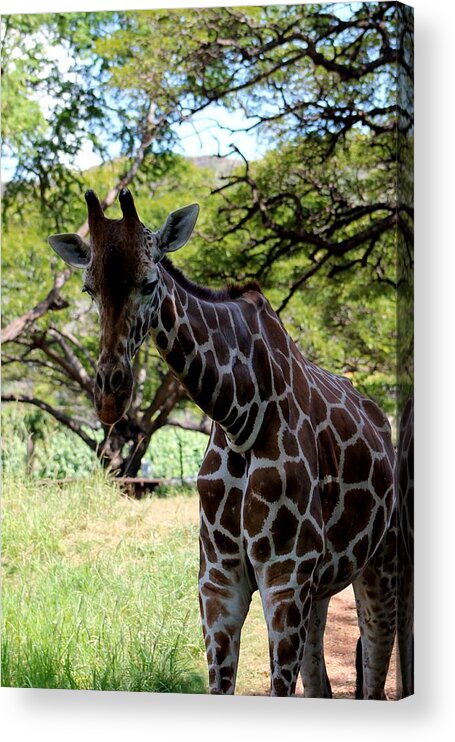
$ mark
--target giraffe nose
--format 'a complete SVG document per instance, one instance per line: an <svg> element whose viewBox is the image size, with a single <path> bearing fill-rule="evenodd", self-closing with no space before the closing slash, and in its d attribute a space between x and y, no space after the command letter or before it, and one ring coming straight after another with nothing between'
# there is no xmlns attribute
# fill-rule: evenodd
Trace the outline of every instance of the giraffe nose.
<svg viewBox="0 0 455 742"><path fill-rule="evenodd" d="M94 395L94 400L95 406L99 419L104 423L109 424L113 424L121 418L128 408L131 402L133 387L133 374L130 366L125 365L99 364L95 378Z"/></svg>
<svg viewBox="0 0 455 742"><path fill-rule="evenodd" d="M101 393L105 395L114 394L121 389L125 379L125 373L120 367L113 370L99 368L96 375L96 385Z"/></svg>

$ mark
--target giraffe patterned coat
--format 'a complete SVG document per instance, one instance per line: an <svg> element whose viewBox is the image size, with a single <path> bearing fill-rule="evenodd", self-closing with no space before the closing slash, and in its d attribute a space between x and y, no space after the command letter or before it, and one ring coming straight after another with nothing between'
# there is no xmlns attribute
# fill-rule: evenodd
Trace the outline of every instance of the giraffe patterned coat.
<svg viewBox="0 0 455 742"><path fill-rule="evenodd" d="M101 421L113 425L129 406L133 387L132 358L147 335L151 336L158 350L189 395L214 422L198 480L200 500L200 558L199 595L211 693L234 693L241 631L254 589L260 592L268 630L272 695L292 695L301 671L307 697L331 695L323 655L322 641L329 598L352 582L355 591L362 639L364 698L382 698L395 631L394 455L389 423L375 403L359 394L348 380L325 371L304 358L256 283L215 292L190 282L165 256L188 241L199 213L196 204L172 213L156 233L140 223L130 192L121 192L122 220L107 220L93 191L87 193L91 243L86 245L76 234L51 236L50 245L69 263L85 269L84 284L98 304L100 315L100 350L95 387L95 406Z"/></svg>

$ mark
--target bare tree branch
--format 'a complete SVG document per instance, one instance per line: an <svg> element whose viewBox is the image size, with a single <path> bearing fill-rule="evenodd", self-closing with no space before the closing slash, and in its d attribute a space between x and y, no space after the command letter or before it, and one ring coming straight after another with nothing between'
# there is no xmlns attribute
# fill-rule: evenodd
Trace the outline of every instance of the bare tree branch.
<svg viewBox="0 0 455 742"><path fill-rule="evenodd" d="M170 426L179 428L184 430L188 430L202 433L206 435L210 435L211 430L212 426L212 422L208 417L203 417L199 423L194 422L182 421L175 419L168 419L165 426Z"/></svg>
<svg viewBox="0 0 455 742"><path fill-rule="evenodd" d="M33 405L53 416L56 420L75 433L89 446L91 450L96 451L98 444L96 440L87 435L80 425L76 423L75 419L61 412L42 400L28 395L22 395L2 394L1 399L5 402L18 402Z"/></svg>

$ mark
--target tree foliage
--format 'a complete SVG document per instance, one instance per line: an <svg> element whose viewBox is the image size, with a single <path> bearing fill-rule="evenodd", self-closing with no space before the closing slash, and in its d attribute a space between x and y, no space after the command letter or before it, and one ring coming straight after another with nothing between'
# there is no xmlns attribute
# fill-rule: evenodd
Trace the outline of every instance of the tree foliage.
<svg viewBox="0 0 455 742"><path fill-rule="evenodd" d="M392 412L395 363L396 230L407 245L412 239L412 209L409 186L397 194L397 133L401 137L404 171L412 149L412 103L404 93L412 80L411 25L405 11L393 3L360 3L18 16L2 18L2 119L4 151L16 167L4 190L4 329L5 399L17 398L48 412L76 433L115 470L135 474L153 433L169 421L174 409L190 404L150 347L144 347L136 358L137 392L128 417L110 431L101 429L91 410L91 392L97 352L96 321L71 272L53 260L44 239L51 231L88 231L81 195L85 187L93 187L102 195L104 208L114 210L119 189L132 182L142 221L156 228L173 207L198 199L203 205L197 236L176 259L191 277L212 284L257 277L305 354L334 371L345 373ZM239 149L222 166L205 170L175 154L180 125L216 105L245 113L245 128L255 132L266 155L250 163ZM78 153L91 149L104 159L104 166L81 173L73 166ZM184 424L206 430L206 421L185 420Z"/></svg>

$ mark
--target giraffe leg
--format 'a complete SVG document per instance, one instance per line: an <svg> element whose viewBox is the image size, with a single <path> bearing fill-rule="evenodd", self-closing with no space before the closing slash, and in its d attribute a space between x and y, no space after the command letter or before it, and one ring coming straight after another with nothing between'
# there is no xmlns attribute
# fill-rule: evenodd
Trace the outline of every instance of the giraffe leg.
<svg viewBox="0 0 455 742"><path fill-rule="evenodd" d="M254 459L250 464L250 473L247 491L244 500L244 518L243 522L247 553L252 565L262 602L268 633L271 676L271 696L292 696L295 692L296 683L302 664L313 602L319 579L318 572L325 551L322 515L319 496L316 484L309 486L307 468L303 465L291 474L286 474L286 485L277 473L272 477L268 459L265 467L260 459ZM298 514L293 498L299 502Z"/></svg>
<svg viewBox="0 0 455 742"><path fill-rule="evenodd" d="M363 663L362 642L361 637L357 640L356 649L355 665L356 669L356 678L355 699L359 700L363 699Z"/></svg>
<svg viewBox="0 0 455 742"><path fill-rule="evenodd" d="M309 698L331 698L332 694L331 687L326 668L324 657L324 653L323 640L326 623L328 607L330 598L313 602L310 616L308 632L306 640L301 670L301 676L304 687L304 697Z"/></svg>
<svg viewBox="0 0 455 742"><path fill-rule="evenodd" d="M266 587L259 576L258 581L268 632L271 675L271 696L292 696L295 692L298 675L303 662L305 643L307 637L312 604L312 580L308 577L303 584L291 574L287 574L284 570L280 575L280 584Z"/></svg>
<svg viewBox="0 0 455 742"><path fill-rule="evenodd" d="M226 442L224 432L215 424L212 429L212 435L198 476L198 487L200 498L200 539L199 601L209 674L209 692L213 694L233 694L235 689L241 630L249 608L252 594L256 587L254 576L246 556L240 522L246 463L244 457L231 451L225 452Z"/></svg>
<svg viewBox="0 0 455 742"><path fill-rule="evenodd" d="M412 564L404 564L400 563L398 575L398 593L397 608L398 612L397 623L397 632L399 659L401 686L399 690L400 697L404 698L414 693L414 657L413 634L413 569Z"/></svg>
<svg viewBox="0 0 455 742"><path fill-rule="evenodd" d="M394 596L390 601L385 597L386 603L381 602L380 591L373 588L374 581L370 578L363 580L361 576L354 583L358 613L361 638L356 650L356 662L358 670L356 693L356 698L386 700L384 689L395 635L395 615Z"/></svg>
<svg viewBox="0 0 455 742"><path fill-rule="evenodd" d="M214 694L234 694L239 656L241 630L248 611L253 591L247 576L243 580L232 579L212 566L204 567L201 563L201 569L199 583L199 598L209 677L209 693Z"/></svg>
<svg viewBox="0 0 455 742"><path fill-rule="evenodd" d="M414 424L413 397L410 395L402 412L400 424L396 471L397 483L398 564L397 585L397 638L400 673L400 697L404 698L414 693L414 642L413 638L414 618Z"/></svg>
<svg viewBox="0 0 455 742"><path fill-rule="evenodd" d="M396 532L391 529L374 556L362 572L352 583L356 600L361 640L361 644L357 646L356 656L357 678L356 698L386 700L384 689L396 632Z"/></svg>

